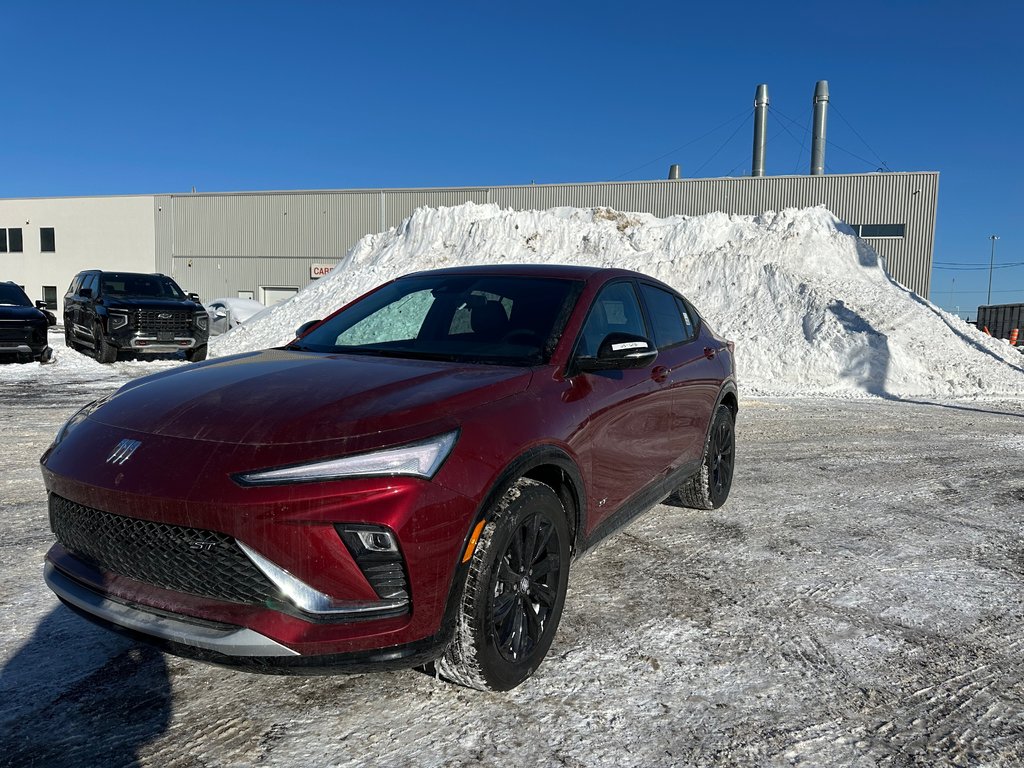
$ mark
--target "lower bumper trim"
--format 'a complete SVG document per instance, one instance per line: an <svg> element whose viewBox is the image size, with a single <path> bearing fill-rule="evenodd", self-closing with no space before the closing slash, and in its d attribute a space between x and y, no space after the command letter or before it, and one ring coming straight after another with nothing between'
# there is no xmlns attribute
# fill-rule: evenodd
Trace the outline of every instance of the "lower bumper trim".
<svg viewBox="0 0 1024 768"><path fill-rule="evenodd" d="M199 625L148 612L107 598L63 574L48 560L44 566L44 578L48 586L62 600L81 611L108 623L168 642L198 648L231 657L283 657L300 656L297 652L255 631L241 627L216 627Z"/></svg>

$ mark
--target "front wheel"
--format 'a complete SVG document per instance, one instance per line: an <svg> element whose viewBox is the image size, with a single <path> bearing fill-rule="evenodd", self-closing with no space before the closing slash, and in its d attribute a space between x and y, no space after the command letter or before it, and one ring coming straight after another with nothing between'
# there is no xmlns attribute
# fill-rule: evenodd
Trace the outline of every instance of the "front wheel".
<svg viewBox="0 0 1024 768"><path fill-rule="evenodd" d="M186 350L185 354L186 358L189 362L199 362L207 359L208 349L207 344L202 344L192 349Z"/></svg>
<svg viewBox="0 0 1024 768"><path fill-rule="evenodd" d="M473 555L458 614L455 637L436 667L441 676L456 683L481 690L505 691L515 687L531 676L547 653L557 629L567 590L570 543L565 509L556 493L547 485L525 478L518 480L487 515L487 520Z"/></svg>
<svg viewBox="0 0 1024 768"><path fill-rule="evenodd" d="M721 507L727 499L731 488L735 459L735 433L733 412L726 406L721 404L716 411L707 439L700 470L677 490L675 500L683 506L698 509L709 510Z"/></svg>
<svg viewBox="0 0 1024 768"><path fill-rule="evenodd" d="M94 328L95 348L95 352L97 361L103 364L108 364L116 361L118 353L117 347L109 343L103 335L102 327L97 323Z"/></svg>

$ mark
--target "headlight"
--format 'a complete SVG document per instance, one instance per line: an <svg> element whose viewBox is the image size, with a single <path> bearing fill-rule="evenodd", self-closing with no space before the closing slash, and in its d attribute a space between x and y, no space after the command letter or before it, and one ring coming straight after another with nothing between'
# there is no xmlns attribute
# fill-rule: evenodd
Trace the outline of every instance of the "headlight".
<svg viewBox="0 0 1024 768"><path fill-rule="evenodd" d="M81 408L70 417L58 431L53 442L53 448L58 445L80 424L93 412L114 396L112 394L102 398L91 402Z"/></svg>
<svg viewBox="0 0 1024 768"><path fill-rule="evenodd" d="M108 330L113 331L127 326L129 321L127 314L119 312L111 311L108 315Z"/></svg>
<svg viewBox="0 0 1024 768"><path fill-rule="evenodd" d="M236 479L242 484L261 485L320 481L355 477L378 476L415 476L429 479L436 473L453 448L458 434L456 430L427 440L387 449L333 459L236 475Z"/></svg>
<svg viewBox="0 0 1024 768"><path fill-rule="evenodd" d="M208 327L209 317L208 313L204 312L197 312L194 316L194 322L196 327L201 330L207 330Z"/></svg>

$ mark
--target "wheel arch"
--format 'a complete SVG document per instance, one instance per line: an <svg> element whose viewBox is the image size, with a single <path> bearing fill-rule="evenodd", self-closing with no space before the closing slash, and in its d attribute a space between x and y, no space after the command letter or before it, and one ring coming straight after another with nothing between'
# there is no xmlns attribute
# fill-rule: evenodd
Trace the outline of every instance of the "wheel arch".
<svg viewBox="0 0 1024 768"><path fill-rule="evenodd" d="M566 519L570 529L570 558L574 557L582 548L586 519L586 491L582 475L576 463L566 451L558 446L547 444L529 449L510 462L494 481L478 507L467 529L454 566L452 579L441 625L441 635L451 638L470 563L463 559L476 526L485 519L488 512L518 480L525 477L552 487L566 509Z"/></svg>

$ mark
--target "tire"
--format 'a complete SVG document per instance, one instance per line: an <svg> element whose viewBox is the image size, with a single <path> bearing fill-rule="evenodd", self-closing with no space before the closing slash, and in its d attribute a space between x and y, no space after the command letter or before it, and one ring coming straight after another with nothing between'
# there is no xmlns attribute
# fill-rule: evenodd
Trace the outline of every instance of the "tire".
<svg viewBox="0 0 1024 768"><path fill-rule="evenodd" d="M203 344L185 352L186 359L190 362L199 362L204 360L207 358L208 350L207 344Z"/></svg>
<svg viewBox="0 0 1024 768"><path fill-rule="evenodd" d="M734 417L732 412L726 405L720 405L716 411L706 442L703 458L699 471L685 483L676 490L675 499L682 506L696 509L709 510L721 507L727 500L731 487L735 461L735 438Z"/></svg>
<svg viewBox="0 0 1024 768"><path fill-rule="evenodd" d="M473 555L459 609L454 639L435 668L448 681L479 690L506 691L519 685L533 674L547 653L559 624L568 582L570 542L565 510L555 492L548 486L526 478L518 480L487 514L487 521Z"/></svg>
<svg viewBox="0 0 1024 768"><path fill-rule="evenodd" d="M100 324L94 325L94 336L96 344L95 351L97 361L103 364L107 364L115 362L117 358L118 351L117 347L108 343L104 336Z"/></svg>

